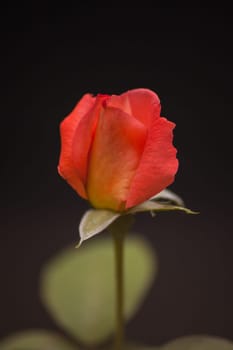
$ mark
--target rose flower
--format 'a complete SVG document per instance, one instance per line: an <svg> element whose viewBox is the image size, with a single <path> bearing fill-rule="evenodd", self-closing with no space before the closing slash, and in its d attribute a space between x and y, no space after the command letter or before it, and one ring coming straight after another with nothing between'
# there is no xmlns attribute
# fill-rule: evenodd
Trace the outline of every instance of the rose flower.
<svg viewBox="0 0 233 350"><path fill-rule="evenodd" d="M178 168L178 161L176 157L176 150L172 143L175 124L160 116L161 107L159 98L153 91L143 88L130 90L120 95L104 95L100 94L95 97L89 94L85 94L72 111L61 123L60 129L61 137L61 151L58 168L59 173L81 197L89 200L93 207L109 209L116 211L124 211L145 201L160 192L173 182Z"/></svg>

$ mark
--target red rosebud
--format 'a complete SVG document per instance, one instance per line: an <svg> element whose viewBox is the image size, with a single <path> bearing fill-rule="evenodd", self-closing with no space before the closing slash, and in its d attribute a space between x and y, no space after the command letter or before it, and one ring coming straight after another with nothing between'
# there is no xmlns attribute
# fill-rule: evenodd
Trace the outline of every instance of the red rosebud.
<svg viewBox="0 0 233 350"><path fill-rule="evenodd" d="M104 95L100 94L95 97L89 94L84 95L70 114L62 121L60 129L61 133L61 151L58 169L59 173L74 189L81 197L88 199L94 207L123 211L141 203L155 195L172 183L178 168L178 161L176 157L176 150L172 144L173 136L172 132L175 124L160 116L160 102L158 96L153 92L147 89L134 89L119 95Z"/></svg>

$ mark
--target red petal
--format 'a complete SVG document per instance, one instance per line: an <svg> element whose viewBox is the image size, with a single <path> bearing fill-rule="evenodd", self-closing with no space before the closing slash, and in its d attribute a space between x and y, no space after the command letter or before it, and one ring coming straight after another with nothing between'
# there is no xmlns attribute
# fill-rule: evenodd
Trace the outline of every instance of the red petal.
<svg viewBox="0 0 233 350"><path fill-rule="evenodd" d="M75 166L78 170L80 177L85 185L86 184L87 178L87 174L90 148L93 141L93 137L96 129L97 122L103 108L103 102L109 97L106 95L101 95L99 94L96 98L95 104L91 110L83 117L78 126L75 133L74 138L73 147L73 151L72 155Z"/></svg>
<svg viewBox="0 0 233 350"><path fill-rule="evenodd" d="M131 181L137 167L143 151L147 133L145 126L133 117L122 111L116 108L107 107L104 112L100 116L92 148L90 154L90 159L88 173L88 181L87 185L88 197L94 206L100 208L106 208L116 210L123 210L127 194L130 186Z"/></svg>
<svg viewBox="0 0 233 350"><path fill-rule="evenodd" d="M173 136L172 131L176 124L170 122L164 118L154 119L152 124L141 160L136 172L135 176L132 181L130 189L127 197L126 208L129 208L143 202L158 193L172 183L178 168L178 161L176 158L176 150L172 144Z"/></svg>
<svg viewBox="0 0 233 350"><path fill-rule="evenodd" d="M62 122L60 126L61 142L61 150L58 168L59 173L82 197L87 198L86 192L84 188L84 184L75 165L73 161L72 150L74 140L75 136L76 130L80 122L85 115L91 108L95 102L95 98L89 94L85 94L82 98L78 103L73 110Z"/></svg>
<svg viewBox="0 0 233 350"><path fill-rule="evenodd" d="M160 105L160 101L157 95L152 90L142 88L130 90L118 96L113 94L108 100L106 105L114 107L121 109L127 113L133 116L146 126L149 127L153 119L158 118L160 115L161 106Z"/></svg>

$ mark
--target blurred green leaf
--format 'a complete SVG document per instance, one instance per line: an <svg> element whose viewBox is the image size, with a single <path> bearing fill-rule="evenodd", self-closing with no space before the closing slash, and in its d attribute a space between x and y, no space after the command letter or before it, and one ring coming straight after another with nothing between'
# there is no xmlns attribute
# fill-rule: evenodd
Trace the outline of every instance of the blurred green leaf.
<svg viewBox="0 0 233 350"><path fill-rule="evenodd" d="M207 336L203 336L199 335L201 336L189 336L176 339L161 347L161 350L233 350L233 343L225 339L217 337Z"/></svg>
<svg viewBox="0 0 233 350"><path fill-rule="evenodd" d="M80 246L83 241L88 239L103 231L106 228L122 214L109 210L101 209L90 209L84 214L82 218L79 226L80 240L78 247Z"/></svg>
<svg viewBox="0 0 233 350"><path fill-rule="evenodd" d="M125 347L124 346L124 350L159 350L159 348L157 347L149 347L141 345L129 345Z"/></svg>
<svg viewBox="0 0 233 350"><path fill-rule="evenodd" d="M67 250L57 256L45 266L42 272L42 284L41 291L42 299L47 308L59 325L63 327L72 335L87 345L91 345L99 343L105 340L114 332L115 326L115 274L113 241L109 238L95 240L77 250L73 248ZM130 237L128 236L125 240L125 312L125 317L127 320L134 315L144 300L157 272L157 260L154 251L144 239L136 236Z"/></svg>
<svg viewBox="0 0 233 350"><path fill-rule="evenodd" d="M78 347L70 344L69 342L64 339L59 335L45 330L29 330L25 331L11 335L4 339L0 344L0 350L78 350Z"/></svg>
<svg viewBox="0 0 233 350"><path fill-rule="evenodd" d="M160 348L156 347L147 346L140 344L136 344L128 343L124 345L122 350L160 350ZM105 347L104 346L104 350L115 350L115 349L114 345L110 346L109 345Z"/></svg>

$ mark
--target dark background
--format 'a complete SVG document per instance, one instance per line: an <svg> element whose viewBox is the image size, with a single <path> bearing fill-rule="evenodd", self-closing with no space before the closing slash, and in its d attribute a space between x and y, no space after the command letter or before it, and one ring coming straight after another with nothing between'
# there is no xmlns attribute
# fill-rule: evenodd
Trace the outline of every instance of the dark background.
<svg viewBox="0 0 233 350"><path fill-rule="evenodd" d="M178 7L99 7L92 5L71 7L63 5L49 8L35 3L31 8L21 3L17 8L12 3L2 9L1 70L2 99L1 106L1 244L0 265L1 287L0 291L1 337L26 328L57 328L41 304L38 294L38 278L41 267L46 260L69 243L76 243L78 239L77 228L82 215L89 206L58 175L56 169L60 150L59 123L71 110L84 93L120 93L131 88L146 87L156 91L161 98L162 114L177 124L174 141L177 148L180 167L174 183L171 188L184 198L187 206L201 213L197 216L189 216L179 213L162 213L154 220L147 214L139 215L136 222L136 230L144 233L157 252L160 262L160 273L143 307L127 327L127 334L136 340L150 344L159 344L178 336L201 333L225 337L233 340L233 296L232 175L232 78L232 14L228 8Z"/></svg>

